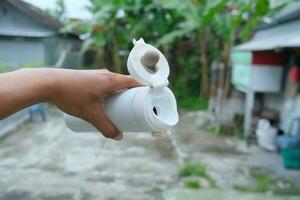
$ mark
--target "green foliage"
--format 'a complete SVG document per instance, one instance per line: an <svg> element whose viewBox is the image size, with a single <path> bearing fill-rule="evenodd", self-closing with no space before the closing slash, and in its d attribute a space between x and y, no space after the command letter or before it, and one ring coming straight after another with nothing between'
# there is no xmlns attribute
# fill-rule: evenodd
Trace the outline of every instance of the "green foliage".
<svg viewBox="0 0 300 200"><path fill-rule="evenodd" d="M126 73L126 60L132 45L130 41L134 38L138 39L142 37L149 43L158 46L167 57L171 67L170 84L175 92L179 106L183 108L202 109L206 109L207 105L207 100L196 100L201 94L200 90L204 84L208 92L209 80L204 78L209 76L209 67L212 60L219 56L223 57L228 62L230 53L229 49L236 43L248 39L252 34L254 29L258 26L262 19L269 11L269 5L268 0L255 0L251 1L239 0L185 0L187 1L175 0L93 0L88 10L93 14L92 20L86 21L78 21L70 23L62 30L66 32L74 31L78 33L85 33L91 36L85 43L83 50L91 50L97 53L94 66L108 66L109 69L115 72ZM206 84L201 82L205 79Z"/></svg>
<svg viewBox="0 0 300 200"><path fill-rule="evenodd" d="M223 125L221 126L220 127L219 134L225 136L230 136L234 135L234 131L233 128L227 125Z"/></svg>
<svg viewBox="0 0 300 200"><path fill-rule="evenodd" d="M256 183L256 185L254 189L252 190L255 192L265 192L269 190L274 184L275 183L273 179L271 177L264 173L259 170L255 169L252 169L251 172L251 177L253 177L255 179Z"/></svg>
<svg viewBox="0 0 300 200"><path fill-rule="evenodd" d="M9 67L6 65L0 63L0 73L8 72L9 71Z"/></svg>
<svg viewBox="0 0 300 200"><path fill-rule="evenodd" d="M264 193L268 191L272 188L273 188L275 184L275 180L271 177L261 171L257 169L253 168L250 172L250 176L255 180L255 186L253 187L249 187L242 185L233 185L234 189L244 192L251 192Z"/></svg>
<svg viewBox="0 0 300 200"><path fill-rule="evenodd" d="M193 163L189 163L187 164L183 167L181 168L179 173L181 177L182 176L191 176L193 175L201 177L206 177L208 176L206 170L206 168L202 165Z"/></svg>
<svg viewBox="0 0 300 200"><path fill-rule="evenodd" d="M237 138L241 139L245 139L245 136L243 124L243 117L242 119L236 122L236 127L234 131L235 131L234 134Z"/></svg>
<svg viewBox="0 0 300 200"><path fill-rule="evenodd" d="M206 167L200 164L192 163L188 163L180 169L179 174L182 177L194 176L201 177L205 179L209 182L211 188L212 187L216 187L216 183L215 182L208 174L206 170Z"/></svg>
<svg viewBox="0 0 300 200"><path fill-rule="evenodd" d="M23 65L24 68L36 68L44 66L40 63L41 62L36 61L32 61Z"/></svg>
<svg viewBox="0 0 300 200"><path fill-rule="evenodd" d="M51 16L58 21L63 22L61 23L65 22L66 18L66 10L67 12L65 2L64 0L56 0L56 5L54 9L53 10L49 9L47 9L45 10L47 14Z"/></svg>
<svg viewBox="0 0 300 200"><path fill-rule="evenodd" d="M197 189L201 188L201 186L199 182L197 180L193 179L188 179L184 181L184 185L185 187L193 189Z"/></svg>
<svg viewBox="0 0 300 200"><path fill-rule="evenodd" d="M209 133L217 133L217 129L219 129L215 126L211 126L211 125L207 127L206 126L206 131Z"/></svg>
<svg viewBox="0 0 300 200"><path fill-rule="evenodd" d="M199 98L194 96L186 95L187 96L183 98L179 96L180 97L176 97L177 99L178 107L182 109L195 110L206 110L208 107L208 100L206 99L199 99ZM175 96L177 96L176 93Z"/></svg>

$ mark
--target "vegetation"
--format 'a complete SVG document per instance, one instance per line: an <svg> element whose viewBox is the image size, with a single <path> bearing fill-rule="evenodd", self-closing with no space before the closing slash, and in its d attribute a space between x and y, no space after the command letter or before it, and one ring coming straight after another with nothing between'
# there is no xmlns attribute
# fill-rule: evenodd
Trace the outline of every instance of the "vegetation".
<svg viewBox="0 0 300 200"><path fill-rule="evenodd" d="M177 93L176 93L177 98L178 106L179 107L183 109L201 110L206 110L208 107L208 100L206 99L200 99L194 96L191 96L183 97Z"/></svg>
<svg viewBox="0 0 300 200"><path fill-rule="evenodd" d="M261 23L263 18L270 10L268 0L255 0L251 1L239 0L159 0L93 0L88 10L93 14L93 19L88 21L77 21L69 24L62 30L66 32L74 30L78 32L87 34L91 36L85 43L83 50L93 57L93 64L88 66L94 68L98 68L102 66L108 66L109 69L116 72L126 72L125 66L127 57L132 45L130 41L134 38L138 38L143 37L147 42L158 46L167 58L173 71L170 75L170 85L173 89L178 100L179 106L184 108L203 109L207 108L207 100L209 95L210 83L210 64L218 57L224 65L218 88L224 90L227 95L230 90L230 64L229 60L230 50L232 46L248 39L251 35L256 27ZM199 97L200 101L196 102Z"/></svg>
<svg viewBox="0 0 300 200"><path fill-rule="evenodd" d="M9 67L5 65L0 63L0 73L3 73L9 71Z"/></svg>
<svg viewBox="0 0 300 200"><path fill-rule="evenodd" d="M206 127L206 132L211 133L217 133L218 132L218 128L215 126L210 125Z"/></svg>
<svg viewBox="0 0 300 200"><path fill-rule="evenodd" d="M184 186L188 188L195 189L199 189L201 186L197 180L193 179L188 179L184 181Z"/></svg>
<svg viewBox="0 0 300 200"><path fill-rule="evenodd" d="M180 169L179 174L182 177L189 177L191 176L196 177L200 177L206 179L210 185L210 187L216 187L215 181L209 176L206 170L206 167L200 164L192 163L188 163ZM197 180L191 179L189 179L184 182L184 185L188 187L187 185L191 186L192 185L196 185L195 182L197 182L199 186L198 189L200 186L200 185Z"/></svg>
<svg viewBox="0 0 300 200"><path fill-rule="evenodd" d="M51 10L52 9L46 9L45 12L49 15L51 16L58 21L62 22L63 24L66 20L66 10L67 12L65 2L64 0L56 0L56 4L55 9Z"/></svg>
<svg viewBox="0 0 300 200"><path fill-rule="evenodd" d="M253 187L249 187L242 185L234 185L233 187L237 190L244 192L251 192L264 193L275 188L276 186L276 180L275 180L271 177L265 173L258 169L254 168L252 170L251 168L250 174L251 178L253 178L255 182L255 186Z"/></svg>
<svg viewBox="0 0 300 200"><path fill-rule="evenodd" d="M25 63L23 67L26 68L37 68L42 66L44 65L40 62L36 61L32 61L28 63Z"/></svg>

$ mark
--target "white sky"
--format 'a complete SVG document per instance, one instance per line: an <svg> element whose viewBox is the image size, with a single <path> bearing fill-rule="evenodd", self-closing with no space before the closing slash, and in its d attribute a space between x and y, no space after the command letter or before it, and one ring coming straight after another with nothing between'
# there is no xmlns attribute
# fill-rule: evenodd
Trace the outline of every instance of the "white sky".
<svg viewBox="0 0 300 200"><path fill-rule="evenodd" d="M85 6L89 4L89 0L65 0L66 7L67 11L67 17L72 18L88 19L91 18L91 14L85 9ZM51 9L55 8L55 4L56 0L23 0L34 5L42 9L46 9L47 8Z"/></svg>

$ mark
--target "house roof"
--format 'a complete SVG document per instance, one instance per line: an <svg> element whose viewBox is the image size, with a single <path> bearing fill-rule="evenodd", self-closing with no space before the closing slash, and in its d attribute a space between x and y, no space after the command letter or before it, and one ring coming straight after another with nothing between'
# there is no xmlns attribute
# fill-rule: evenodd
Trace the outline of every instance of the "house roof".
<svg viewBox="0 0 300 200"><path fill-rule="evenodd" d="M50 16L48 15L42 10L41 9L21 0L4 0L6 1L15 7L33 17L39 21L41 23L52 29L56 30L57 31L64 26L59 22L54 19Z"/></svg>
<svg viewBox="0 0 300 200"><path fill-rule="evenodd" d="M58 34L64 37L67 37L81 40L79 34L73 33L71 32L62 34L58 32L63 26L63 24L47 14L42 10L40 8L36 7L29 3L25 2L22 0L0 0L0 1L4 1L11 5L22 12L36 20L41 24L48 28L50 30L34 31L26 31L20 32L19 30L11 29L0 29L0 35L3 36L13 36L34 37L47 37L52 36L56 34Z"/></svg>
<svg viewBox="0 0 300 200"><path fill-rule="evenodd" d="M264 25L258 29L251 40L235 47L234 50L243 51L255 51L268 50L280 48L287 48L300 47L300 2L297 2L290 4L281 10L278 14L274 16L272 24Z"/></svg>

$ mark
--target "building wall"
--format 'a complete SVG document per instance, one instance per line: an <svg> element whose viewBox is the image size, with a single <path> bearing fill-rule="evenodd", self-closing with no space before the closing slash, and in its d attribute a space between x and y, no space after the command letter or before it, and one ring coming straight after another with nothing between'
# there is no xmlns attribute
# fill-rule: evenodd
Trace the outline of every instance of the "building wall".
<svg viewBox="0 0 300 200"><path fill-rule="evenodd" d="M75 68L79 68L81 67L82 59L82 53L80 52L81 44L82 43L80 40L66 37L49 37L44 39L45 50L46 54L46 62L45 60L46 65L50 66L54 66L58 61L64 52L66 51L66 56L64 60L61 65L56 67Z"/></svg>
<svg viewBox="0 0 300 200"><path fill-rule="evenodd" d="M16 37L0 37L0 65L3 65L11 67L12 69L27 66L25 65L39 64L43 65L45 62L45 50L44 45L42 40L38 38L36 39L32 38Z"/></svg>
<svg viewBox="0 0 300 200"><path fill-rule="evenodd" d="M49 28L40 22L39 19L34 18L29 14L16 8L5 1L0 1L0 66L8 66L13 69L30 65L54 66L61 56L62 52L70 50L64 64L70 66L79 67L81 64L81 56L78 51L72 51L73 45L80 41L77 39L58 36L57 31Z"/></svg>

